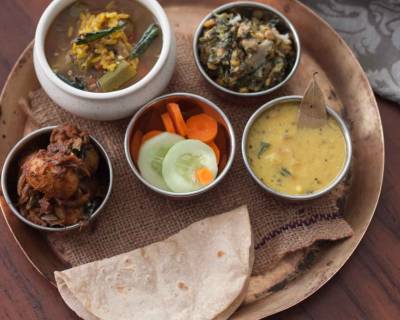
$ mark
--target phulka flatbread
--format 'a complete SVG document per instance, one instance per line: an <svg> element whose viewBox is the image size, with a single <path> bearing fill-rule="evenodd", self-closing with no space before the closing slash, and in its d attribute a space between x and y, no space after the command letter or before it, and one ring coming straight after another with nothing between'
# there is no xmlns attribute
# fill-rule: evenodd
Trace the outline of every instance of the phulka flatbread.
<svg viewBox="0 0 400 320"><path fill-rule="evenodd" d="M167 239L136 250L107 259L90 263L61 272L55 272L58 288L65 302L81 317L88 320L196 320L227 319L241 303L245 295L254 259L252 235L248 211L244 206L230 212L199 221Z"/></svg>

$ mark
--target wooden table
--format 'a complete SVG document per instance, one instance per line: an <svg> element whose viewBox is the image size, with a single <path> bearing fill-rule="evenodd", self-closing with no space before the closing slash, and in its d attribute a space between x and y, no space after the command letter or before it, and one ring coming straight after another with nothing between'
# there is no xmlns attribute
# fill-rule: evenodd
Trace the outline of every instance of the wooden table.
<svg viewBox="0 0 400 320"><path fill-rule="evenodd" d="M383 122L386 147L386 169L382 195L375 216L363 241L353 256L337 276L314 295L303 303L272 318L277 319L322 319L326 320L335 319L400 319L400 213L395 210L400 208L400 106L377 97ZM73 313L66 307L55 289L46 282L34 269L26 259L9 231L3 218L0 218L0 319L23 320L53 320L76 319ZM0 88L4 83L7 76L20 53L33 38L37 20L50 0L2 0L0 14Z"/></svg>

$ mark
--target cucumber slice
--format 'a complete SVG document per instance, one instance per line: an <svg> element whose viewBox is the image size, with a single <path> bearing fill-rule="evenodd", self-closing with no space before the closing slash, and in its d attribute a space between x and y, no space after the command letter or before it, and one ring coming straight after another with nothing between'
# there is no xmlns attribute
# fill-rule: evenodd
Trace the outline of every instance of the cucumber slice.
<svg viewBox="0 0 400 320"><path fill-rule="evenodd" d="M162 176L162 164L165 156L170 148L177 143L185 139L178 135L165 132L158 135L150 139L144 143L141 147L139 151L138 160L138 166L142 177L152 185L156 187L160 188L164 190L169 190Z"/></svg>
<svg viewBox="0 0 400 320"><path fill-rule="evenodd" d="M189 192L201 189L205 186L199 182L196 176L197 170L201 168L207 168L212 174L214 180L218 172L217 162L214 151L206 144L198 140L192 140L190 139L179 142L169 149L164 159L162 166L162 175L167 185L172 191L180 193Z"/></svg>

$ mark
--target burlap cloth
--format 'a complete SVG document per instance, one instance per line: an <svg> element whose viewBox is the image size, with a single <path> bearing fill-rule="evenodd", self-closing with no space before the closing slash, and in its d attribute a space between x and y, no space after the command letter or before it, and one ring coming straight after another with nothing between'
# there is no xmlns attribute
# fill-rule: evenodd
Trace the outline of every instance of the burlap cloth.
<svg viewBox="0 0 400 320"><path fill-rule="evenodd" d="M112 194L105 209L96 221L93 227L85 232L60 235L48 234L49 241L58 254L74 266L129 251L166 238L192 223L208 216L219 214L244 204L248 206L253 227L256 253L253 275L261 274L271 268L286 254L309 246L318 240L336 240L352 235L352 229L343 218L337 204L343 193L341 185L335 192L311 202L294 204L279 200L265 193L251 178L244 166L239 148L237 147L235 161L229 173L218 187L196 199L178 201L167 199L147 189L134 175L129 167L124 155L123 140L128 121L102 122L90 121L78 118L57 107L41 89L31 94L31 104L34 120L41 126L70 122L86 129L104 145L111 158L114 171L114 184ZM232 122L236 135L238 146L246 122L255 109L268 99L245 101L222 96L214 91L204 81L196 68L192 56L191 39L178 36L177 51L177 67L171 83L166 92L192 92L208 98L218 104L226 113Z"/></svg>

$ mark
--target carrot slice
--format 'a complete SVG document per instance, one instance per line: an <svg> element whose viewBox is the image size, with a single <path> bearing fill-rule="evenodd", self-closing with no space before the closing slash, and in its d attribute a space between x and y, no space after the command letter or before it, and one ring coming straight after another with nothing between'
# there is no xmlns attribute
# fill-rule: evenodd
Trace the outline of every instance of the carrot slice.
<svg viewBox="0 0 400 320"><path fill-rule="evenodd" d="M210 183L214 178L213 174L212 173L208 168L204 167L202 167L196 171L196 175L197 179L202 185L206 185Z"/></svg>
<svg viewBox="0 0 400 320"><path fill-rule="evenodd" d="M178 134L184 137L186 136L187 132L186 124L179 106L177 103L168 103L167 105L167 109L170 116L173 122L175 127Z"/></svg>
<svg viewBox="0 0 400 320"><path fill-rule="evenodd" d="M161 116L162 121L165 128L167 132L171 133L175 133L176 132L174 127L173 122L169 114L167 113L163 113Z"/></svg>
<svg viewBox="0 0 400 320"><path fill-rule="evenodd" d="M162 133L162 131L158 130L152 130L143 135L141 142L142 144L148 140Z"/></svg>
<svg viewBox="0 0 400 320"><path fill-rule="evenodd" d="M138 156L140 148L143 135L143 133L139 130L137 130L133 135L133 136L130 141L130 153L132 158L135 163L137 163Z"/></svg>
<svg viewBox="0 0 400 320"><path fill-rule="evenodd" d="M217 164L219 163L220 159L220 151L218 147L215 143L214 141L211 142L207 144L213 149L213 150L215 154L217 160Z"/></svg>
<svg viewBox="0 0 400 320"><path fill-rule="evenodd" d="M217 122L214 118L204 113L199 114L189 118L186 123L187 129L187 134L188 138L192 139L196 139L201 141L207 143L211 142L216 136L218 131L218 127Z"/></svg>

